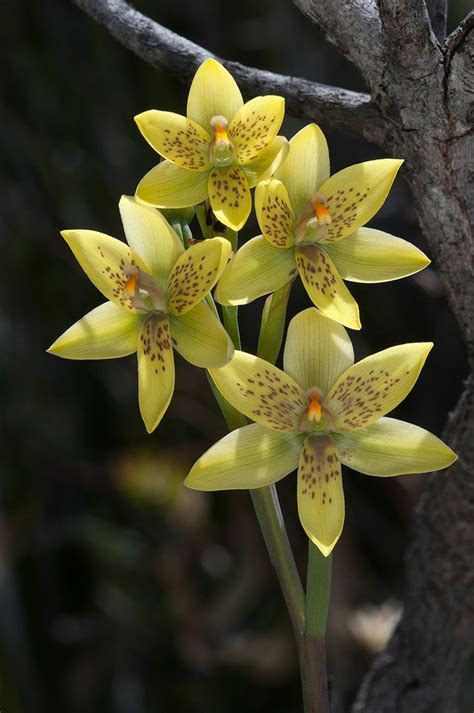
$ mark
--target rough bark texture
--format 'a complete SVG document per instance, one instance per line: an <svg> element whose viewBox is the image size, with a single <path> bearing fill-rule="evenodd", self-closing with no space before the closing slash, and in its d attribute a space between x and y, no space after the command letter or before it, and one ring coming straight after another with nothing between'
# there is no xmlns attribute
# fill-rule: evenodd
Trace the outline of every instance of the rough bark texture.
<svg viewBox="0 0 474 713"><path fill-rule="evenodd" d="M405 158L405 176L411 187L421 224L467 346L471 377L446 431L446 440L458 452L459 460L452 468L429 479L413 529L413 538L407 556L406 596L403 617L385 652L379 656L361 688L353 713L453 713L459 681L474 641L474 527L474 433L472 377L474 362L474 281L472 275L472 226L474 219L473 103L474 99L474 12L445 40L446 0L407 0L293 0L361 72L371 92L368 96L225 62L247 92L278 92L286 97L288 111L293 115L351 129L382 146L387 154ZM172 33L132 9L124 0L73 0L128 47L155 66L187 79L209 52Z"/></svg>

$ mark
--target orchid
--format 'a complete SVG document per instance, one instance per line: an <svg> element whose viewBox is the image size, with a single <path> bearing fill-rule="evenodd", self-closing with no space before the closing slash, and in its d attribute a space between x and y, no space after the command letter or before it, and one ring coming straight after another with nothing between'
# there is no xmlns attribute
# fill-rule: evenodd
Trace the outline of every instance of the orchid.
<svg viewBox="0 0 474 713"><path fill-rule="evenodd" d="M361 329L358 305L345 285L344 280L356 282L383 282L407 276L425 268L430 262L423 252L408 242L379 230L363 227L375 214L384 203L402 161L397 159L380 159L350 166L330 177L328 148L324 135L316 124L309 124L291 139L289 155L271 179L260 182L256 190L255 204L257 217L262 233L245 244L230 262L216 290L216 299L223 304L247 304L262 295L273 292L292 279L298 272L313 303L323 314L351 328Z"/></svg>
<svg viewBox="0 0 474 713"><path fill-rule="evenodd" d="M200 242L185 251L180 240L162 215L154 209L137 203L133 198L123 196L119 205L128 245L120 240L92 230L65 230L62 234L86 274L108 300L84 316L55 341L48 351L58 356L71 359L105 359L121 357L137 352L138 364L139 406L147 431L153 432L165 413L174 392L174 368L173 347L187 360L196 366L217 368L226 364L232 357L233 345L214 312L204 301L224 269L230 253L230 243L219 237Z"/></svg>
<svg viewBox="0 0 474 713"><path fill-rule="evenodd" d="M216 60L208 59L197 70L189 92L186 117L170 112L154 110L145 111L134 118L145 139L166 160L154 167L139 183L136 194L139 199L158 208L177 208L191 206L208 199L217 219L232 230L240 230L248 218L251 208L250 188L256 185L259 179L271 172L285 156L286 138L277 136L284 114L284 98L277 96L259 96L244 104L239 88L229 72Z"/></svg>
<svg viewBox="0 0 474 713"><path fill-rule="evenodd" d="M232 360L223 368L211 370L211 375L220 393L237 409L255 422L233 431L213 446L195 463L185 482L188 487L208 491L226 489L259 488L276 482L298 468L297 498L300 520L308 536L326 557L330 554L342 531L344 520L344 502L341 463L368 475L383 477L411 473L420 473L445 468L456 460L456 454L438 438L418 426L385 416L405 398L414 385L433 343L412 343L391 347L355 363L352 345L345 328L310 308L296 315L290 323L284 353L284 371L257 357L237 350Z"/></svg>

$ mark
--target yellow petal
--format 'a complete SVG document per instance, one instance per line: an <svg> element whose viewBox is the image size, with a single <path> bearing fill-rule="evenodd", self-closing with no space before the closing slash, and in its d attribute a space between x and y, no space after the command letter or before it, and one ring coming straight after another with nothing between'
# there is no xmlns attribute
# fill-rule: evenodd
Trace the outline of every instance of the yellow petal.
<svg viewBox="0 0 474 713"><path fill-rule="evenodd" d="M289 154L281 168L280 167L274 176L284 183L288 190L289 197L294 211L298 215L309 200L318 191L320 187L329 177L329 155L327 143L324 134L316 124L310 124L298 132L290 141L290 149Z"/></svg>
<svg viewBox="0 0 474 713"><path fill-rule="evenodd" d="M304 392L298 384L281 370L260 358L244 352L236 351L231 362L222 368L210 371L211 376L221 394L237 409L249 418L270 428L283 431L298 431L301 416L307 405L307 400Z"/></svg>
<svg viewBox="0 0 474 713"><path fill-rule="evenodd" d="M193 172L199 172L206 171L210 166L209 156L210 136L200 125L187 118L175 113L155 110L148 110L136 116L135 120L141 133L147 141L160 155L181 167Z"/></svg>
<svg viewBox="0 0 474 713"><path fill-rule="evenodd" d="M251 196L246 176L239 167L213 168L209 175L208 193L212 209L217 219L225 225L236 231L240 230L247 221L251 208Z"/></svg>
<svg viewBox="0 0 474 713"><path fill-rule="evenodd" d="M162 215L155 209L139 203L132 197L122 196L119 206L125 233L130 247L140 256L147 267L147 271L159 282L162 287L166 286L169 275L175 263L184 250L183 246L177 235Z"/></svg>
<svg viewBox="0 0 474 713"><path fill-rule="evenodd" d="M206 303L200 302L190 310L178 317L170 316L171 333L173 346L190 363L202 368L220 368L229 362L233 355L234 350L232 341L214 313Z"/></svg>
<svg viewBox="0 0 474 713"><path fill-rule="evenodd" d="M341 374L354 363L354 355L351 341L343 326L319 313L315 308L309 308L296 315L289 324L284 352L284 370L305 390L317 386L325 396Z"/></svg>
<svg viewBox="0 0 474 713"><path fill-rule="evenodd" d="M64 238L73 252L79 263L93 284L110 300L118 306L136 312L132 306L130 297L125 295L124 288L129 279L129 274L124 270L127 266L136 265L146 272L146 267L137 254L132 251L125 243L102 233L90 230L65 230L60 233Z"/></svg>
<svg viewBox="0 0 474 713"><path fill-rule="evenodd" d="M151 169L141 180L136 189L136 197L145 203L160 208L181 208L195 205L205 200L208 196L208 174L192 172L175 165L168 161L163 161Z"/></svg>
<svg viewBox="0 0 474 713"><path fill-rule="evenodd" d="M256 188L255 197L255 209L258 222L264 237L273 245L278 248L285 248L294 244L293 230L295 218L285 185L279 180L274 179L260 182Z"/></svg>
<svg viewBox="0 0 474 713"><path fill-rule="evenodd" d="M326 198L326 207L329 211L332 219L328 232L321 238L320 242L331 243L339 240L352 233L370 220L377 212L385 201L397 173L403 161L398 159L381 159L364 162L345 168L332 176L318 189Z"/></svg>
<svg viewBox="0 0 474 713"><path fill-rule="evenodd" d="M230 242L224 238L217 237L212 239L208 239L197 243L183 253L176 263L169 279L168 291L170 300L169 305L171 313L177 316L184 314L201 301L217 282L225 268L231 252Z"/></svg>
<svg viewBox="0 0 474 713"><path fill-rule="evenodd" d="M339 275L332 261L322 248L317 245L307 245L296 249L295 254L296 265L306 289L311 299L324 315L348 327L355 329L361 329L358 306Z"/></svg>
<svg viewBox="0 0 474 713"><path fill-rule="evenodd" d="M299 459L297 501L300 520L307 535L326 557L330 554L339 538L343 528L345 511L341 468L336 447L332 438L325 436L308 436L305 440Z"/></svg>
<svg viewBox="0 0 474 713"><path fill-rule="evenodd" d="M357 430L367 426L374 422L397 406L410 392L433 345L432 343L409 343L392 347L367 357L346 370L339 378L330 391L326 399L326 405L334 418L334 431L341 432Z"/></svg>
<svg viewBox="0 0 474 713"><path fill-rule="evenodd" d="M215 294L215 299L225 305L233 305L246 304L261 296L275 291L288 282L296 273L296 268L293 248L285 250L273 247L263 236L257 236L244 244L232 258L218 283Z"/></svg>
<svg viewBox="0 0 474 713"><path fill-rule="evenodd" d="M208 131L211 130L210 121L215 116L223 116L230 122L233 117L243 104L242 95L235 81L231 75L220 63L213 59L207 59L199 67L193 79L188 96L187 111L187 116Z"/></svg>
<svg viewBox="0 0 474 713"><path fill-rule="evenodd" d="M448 446L430 432L418 426L400 420L384 417L363 429L350 433L334 434L341 461L351 468L368 475L384 477L412 473L424 473L443 469L455 462L457 456Z"/></svg>
<svg viewBox="0 0 474 713"><path fill-rule="evenodd" d="M167 409L173 394L175 377L173 352L171 342L168 319L153 315L143 322L140 332L138 343L138 351L139 401L140 411L148 433L152 432L158 425Z"/></svg>
<svg viewBox="0 0 474 713"><path fill-rule="evenodd" d="M274 140L281 126L283 120L285 103L283 97L269 95L254 98L245 104L236 114L230 123L228 129L228 135L234 145L236 160L239 165L243 165L258 158L263 150Z"/></svg>
<svg viewBox="0 0 474 713"><path fill-rule="evenodd" d="M71 359L108 359L126 356L135 352L137 348L138 332L142 317L121 308L110 302L106 302L91 311L73 325L56 340L47 351L59 357Z"/></svg>
<svg viewBox="0 0 474 713"><path fill-rule="evenodd" d="M273 431L259 424L251 424L231 432L207 451L194 465L185 481L186 486L194 489L206 491L237 489L251 489L266 486L283 478L297 467L302 437L298 434L290 434Z"/></svg>
<svg viewBox="0 0 474 713"><path fill-rule="evenodd" d="M260 153L258 158L250 162L243 166L243 170L246 176L250 187L252 188L261 180L265 180L272 177L273 175L286 159L289 151L289 141L283 136L278 136Z"/></svg>
<svg viewBox="0 0 474 713"><path fill-rule="evenodd" d="M376 283L398 279L416 273L429 265L430 261L424 253L409 242L379 230L368 228L360 228L353 234L335 243L325 245L325 249L332 259L339 273L343 279L355 282Z"/></svg>

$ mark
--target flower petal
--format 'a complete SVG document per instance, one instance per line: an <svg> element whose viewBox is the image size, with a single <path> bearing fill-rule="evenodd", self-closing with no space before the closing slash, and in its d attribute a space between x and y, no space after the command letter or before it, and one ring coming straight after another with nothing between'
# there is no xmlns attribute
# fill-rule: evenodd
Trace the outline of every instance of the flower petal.
<svg viewBox="0 0 474 713"><path fill-rule="evenodd" d="M222 368L210 371L211 376L221 394L237 409L242 413L253 420L275 430L288 431L296 431L299 427L301 416L307 405L307 400L304 392L296 382L281 370L260 358L244 352L236 351L231 362Z"/></svg>
<svg viewBox="0 0 474 713"><path fill-rule="evenodd" d="M194 489L207 491L237 489L250 489L262 487L274 483L296 469L302 440L300 435L277 432L256 423L238 429L231 432L213 446L195 463L185 481L186 486Z"/></svg>
<svg viewBox="0 0 474 713"><path fill-rule="evenodd" d="M139 401L140 411L148 433L152 432L158 425L167 409L173 395L175 379L174 360L168 319L152 315L142 324L139 336L137 353L138 359L139 393Z"/></svg>
<svg viewBox="0 0 474 713"><path fill-rule="evenodd" d="M140 131L146 140L160 155L181 167L193 172L202 172L210 168L209 149L211 138L208 132L195 122L185 117L175 113L155 110L148 110L134 117Z"/></svg>
<svg viewBox="0 0 474 713"><path fill-rule="evenodd" d="M225 305L233 305L246 304L263 295L273 292L281 287L296 274L296 268L293 248L285 250L273 247L263 236L257 236L244 244L232 258L218 283L215 294L215 299Z"/></svg>
<svg viewBox="0 0 474 713"><path fill-rule="evenodd" d="M74 324L55 341L47 351L60 357L71 359L108 359L122 357L134 353L137 349L138 332L142 317L121 308L110 302L106 302L91 311Z"/></svg>
<svg viewBox="0 0 474 713"><path fill-rule="evenodd" d="M182 243L174 231L161 213L155 209L139 203L133 198L126 196L122 196L119 205L121 215L127 240L131 248L140 256L147 267L149 274L156 278L162 287L166 286L169 275L175 263L184 250Z"/></svg>
<svg viewBox="0 0 474 713"><path fill-rule="evenodd" d="M371 219L384 203L396 175L403 161L398 159L381 159L364 162L345 168L332 176L318 189L326 198L326 206L332 219L328 232L321 238L320 242L331 243L339 240L352 233Z"/></svg>
<svg viewBox="0 0 474 713"><path fill-rule="evenodd" d="M334 434L341 461L350 468L368 475L384 477L412 473L422 473L440 470L450 466L457 458L456 454L445 444L430 432L418 426L400 420L384 417L363 429L350 433Z"/></svg>
<svg viewBox="0 0 474 713"><path fill-rule="evenodd" d="M218 368L223 366L231 360L234 351L231 339L216 316L207 304L200 302L190 310L178 317L170 316L171 333L173 346L187 361L199 367L208 368Z"/></svg>
<svg viewBox="0 0 474 713"><path fill-rule="evenodd" d="M251 208L251 197L247 178L240 167L235 166L226 168L213 168L209 175L208 192L212 209L216 217L220 222L234 230L239 231L247 221Z"/></svg>
<svg viewBox="0 0 474 713"><path fill-rule="evenodd" d="M341 432L357 430L369 425L396 407L410 392L433 345L432 343L409 343L389 348L365 358L348 369L341 375L328 394L325 404L331 413L334 421L334 431Z"/></svg>
<svg viewBox="0 0 474 713"><path fill-rule="evenodd" d="M322 184L328 179L330 170L328 146L324 134L316 124L310 124L298 132L290 141L290 152L283 165L278 170L275 177L284 183L287 188L291 203L297 216L309 200L319 189Z"/></svg>
<svg viewBox="0 0 474 713"><path fill-rule="evenodd" d="M225 268L231 252L231 247L228 239L217 237L198 242L183 253L176 263L170 276L168 288L169 298L169 305L171 313L177 316L184 314L201 301L217 282Z"/></svg>
<svg viewBox="0 0 474 713"><path fill-rule="evenodd" d="M135 252L131 250L128 245L121 241L99 232L90 230L67 230L60 232L71 249L79 263L93 284L110 300L118 306L136 313L132 305L130 297L125 295L124 288L129 279L129 275L123 269L128 265L136 265L146 272L146 266Z"/></svg>
<svg viewBox="0 0 474 713"><path fill-rule="evenodd" d="M194 76L189 92L187 106L187 116L209 132L211 128L210 123L213 116L223 116L230 122L233 117L243 105L242 95L232 75L217 61L210 58L202 63Z"/></svg>
<svg viewBox="0 0 474 713"><path fill-rule="evenodd" d="M322 315L314 308L309 308L296 315L289 324L284 352L284 370L305 390L317 386L325 396L341 374L354 363L354 355L351 341L344 327L336 322Z"/></svg>
<svg viewBox="0 0 474 713"><path fill-rule="evenodd" d="M424 253L409 242L379 230L368 228L360 228L349 236L335 243L325 245L325 249L332 259L339 273L343 279L355 282L373 283L390 281L414 274L429 265L430 261Z"/></svg>
<svg viewBox="0 0 474 713"><path fill-rule="evenodd" d="M147 204L160 208L181 208L195 205L205 200L208 196L208 176L206 172L200 173L192 172L182 168L168 161L163 161L151 169L141 180L136 189L137 198Z"/></svg>
<svg viewBox="0 0 474 713"><path fill-rule="evenodd" d="M256 188L255 197L255 209L258 222L264 236L271 244L278 248L285 248L293 245L294 241L293 229L295 218L291 205L286 187L281 181L275 179L260 182Z"/></svg>
<svg viewBox="0 0 474 713"><path fill-rule="evenodd" d="M314 244L300 247L296 249L295 254L296 265L306 289L311 299L324 315L348 327L355 329L361 329L358 306L339 275L332 261L322 248Z"/></svg>
<svg viewBox="0 0 474 713"><path fill-rule="evenodd" d="M234 116L228 127L228 134L235 148L236 163L243 165L258 158L263 150L274 140L283 122L285 102L281 96L268 95L256 97L245 104Z"/></svg>
<svg viewBox="0 0 474 713"><path fill-rule="evenodd" d="M299 460L297 497L299 517L308 537L320 550L324 556L328 556L331 552L340 536L343 528L345 512L344 497L340 462L335 444L332 438L327 436L309 436L305 439Z"/></svg>
<svg viewBox="0 0 474 713"><path fill-rule="evenodd" d="M259 180L264 180L270 178L285 161L289 151L289 141L283 136L277 136L259 155L257 159L249 162L242 168L247 178L250 187L252 188L257 184Z"/></svg>

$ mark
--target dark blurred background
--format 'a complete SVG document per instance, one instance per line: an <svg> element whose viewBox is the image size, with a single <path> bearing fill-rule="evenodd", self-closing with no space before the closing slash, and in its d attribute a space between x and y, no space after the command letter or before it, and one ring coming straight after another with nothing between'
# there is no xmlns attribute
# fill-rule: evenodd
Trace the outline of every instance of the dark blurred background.
<svg viewBox="0 0 474 713"><path fill-rule="evenodd" d="M61 228L94 228L121 238L122 232L117 205L121 193L132 194L138 180L157 160L136 129L132 116L153 106L184 113L187 88L133 56L67 0L5 1L0 4L1 71L0 196L3 259L0 370L2 401L0 507L0 710L4 713L205 713L301 712L297 664L288 617L246 492L206 494L185 490L181 483L194 459L225 433L225 425L209 391L204 373L177 359L176 393L161 426L147 437L137 407L135 358L98 362L62 361L44 351L63 330L101 301L58 233ZM336 708L346 709L373 657L384 645L399 614L403 592L403 562L413 515L423 484L423 475L379 480L346 471L347 521L335 553L333 594L328 637L330 671ZM363 91L362 79L286 0L243 0L238 4L214 0L142 0L135 5L163 24L227 58L268 69ZM395 413L439 434L461 391L466 368L463 347L434 265L419 275L391 284L353 286L364 325L363 333L352 333L358 357L404 341L434 340L435 347L414 391ZM387 203L371 224L411 240L429 254L402 171ZM356 137L325 126L334 169L382 155L377 148ZM305 570L306 542L295 512L295 477L288 477L278 487L301 572ZM244 348L255 350L261 304L242 309ZM462 713L472 713L473 678L466 674L459 704ZM450 1L450 29L467 13L469 0ZM290 315L309 304L299 286L291 297ZM287 136L303 125L287 119Z"/></svg>

